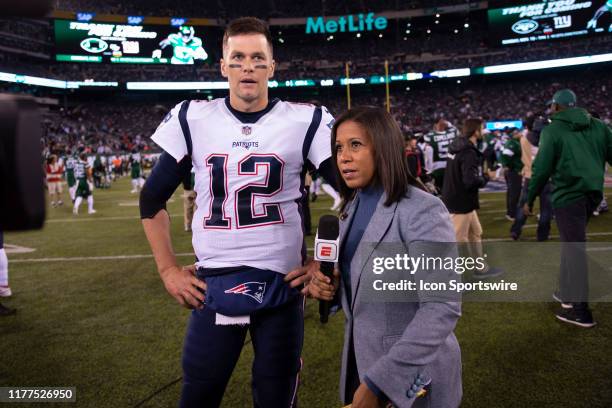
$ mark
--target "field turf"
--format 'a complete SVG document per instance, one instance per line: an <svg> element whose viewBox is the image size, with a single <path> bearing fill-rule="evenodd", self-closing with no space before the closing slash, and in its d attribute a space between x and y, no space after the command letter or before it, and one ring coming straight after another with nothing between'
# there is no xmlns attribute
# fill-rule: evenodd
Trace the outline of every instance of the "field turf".
<svg viewBox="0 0 612 408"><path fill-rule="evenodd" d="M182 341L189 312L181 307L166 293L157 273L139 220L136 194L130 194L129 180L125 177L108 190L95 190L97 215L87 215L85 202L81 207L81 216L73 216L69 205L49 209L45 228L40 231L5 234L5 244L36 249L29 253L9 253L9 279L14 296L1 302L18 310L18 315L0 318L0 386L75 386L77 391L77 407L176 407L180 392ZM465 303L456 333L462 348L464 397L462 407L612 407L612 303L593 303L594 314L599 323L596 328L587 330L561 324L554 317L555 303ZM299 393L300 407L340 407L337 389L343 331L343 313L333 316L327 325L319 324L317 303L308 300L305 321L304 365ZM227 390L223 407L251 407L250 372L252 349L249 343L245 348ZM481 220L485 239L508 238L509 222L503 219L504 193L482 194ZM174 247L184 265L193 260L189 233L183 232L181 189L167 206L171 214ZM589 237L591 241L612 241L612 214L605 214L592 220L588 232L610 233ZM314 226L320 214L329 213L330 199L324 196L312 204ZM534 239L535 228L527 226L524 235L525 240Z"/></svg>

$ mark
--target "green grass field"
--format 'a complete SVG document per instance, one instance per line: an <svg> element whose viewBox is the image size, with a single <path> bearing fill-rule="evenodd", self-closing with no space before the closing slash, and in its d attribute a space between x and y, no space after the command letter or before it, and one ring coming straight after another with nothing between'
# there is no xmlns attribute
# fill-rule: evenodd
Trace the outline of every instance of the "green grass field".
<svg viewBox="0 0 612 408"><path fill-rule="evenodd" d="M77 388L77 407L163 407L176 406L180 393L180 360L183 337L189 312L167 295L159 278L140 224L136 195L130 194L129 180L123 178L109 190L95 190L97 215L87 215L84 203L79 217L72 216L70 206L49 209L46 225L41 231L6 234L4 243L36 249L32 253L9 254L9 280L15 295L2 303L19 309L16 316L0 318L0 386L73 386ZM462 348L463 363L464 407L612 407L612 303L593 304L594 314L600 325L586 331L558 323L553 315L556 305L552 303L465 303L456 333ZM319 323L317 303L309 301L306 309L304 363L299 398L301 407L340 407L337 389L341 353L343 316L335 315L326 326ZM251 407L250 380L251 346L247 344L227 390L224 407ZM486 239L508 237L509 222L503 219L504 193L482 194L481 220ZM177 193L168 207L172 217L174 247L185 265L193 260L190 236L183 231L181 196ZM612 241L612 213L593 219L588 232L609 233L589 237L593 241ZM313 204L313 226L321 214L329 212L330 198L324 196ZM535 229L527 226L524 239L534 239Z"/></svg>

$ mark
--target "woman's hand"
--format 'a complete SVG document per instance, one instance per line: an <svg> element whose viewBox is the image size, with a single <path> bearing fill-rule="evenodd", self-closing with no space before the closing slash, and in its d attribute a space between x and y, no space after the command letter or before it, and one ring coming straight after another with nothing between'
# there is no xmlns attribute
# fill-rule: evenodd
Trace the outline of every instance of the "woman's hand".
<svg viewBox="0 0 612 408"><path fill-rule="evenodd" d="M340 273L338 269L334 269L332 278L326 276L318 268L312 272L312 278L310 282L307 286L307 295L316 299L329 301L333 300L335 292L336 292L339 286L340 278Z"/></svg>
<svg viewBox="0 0 612 408"><path fill-rule="evenodd" d="M361 383L355 393L353 397L352 408L383 408L387 405L382 401L369 389L365 383Z"/></svg>

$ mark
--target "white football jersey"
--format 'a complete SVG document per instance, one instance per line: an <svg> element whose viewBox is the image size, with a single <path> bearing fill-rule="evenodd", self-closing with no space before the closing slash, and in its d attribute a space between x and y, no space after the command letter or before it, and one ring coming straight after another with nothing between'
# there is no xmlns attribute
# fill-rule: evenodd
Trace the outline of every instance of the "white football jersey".
<svg viewBox="0 0 612 408"><path fill-rule="evenodd" d="M197 265L208 268L246 266L273 271L284 274L301 265L303 242L302 220L299 208L301 194L301 175L306 159L318 168L323 161L331 157L330 135L334 119L326 109L307 104L299 104L279 101L254 123L243 123L229 108L225 97L209 101L191 101L185 116L189 129L183 129L179 118L182 104L178 104L166 117L152 136L152 140L180 162L188 153L183 130L190 134L193 148L192 155L197 207L192 224L193 237L192 242L198 260Z"/></svg>

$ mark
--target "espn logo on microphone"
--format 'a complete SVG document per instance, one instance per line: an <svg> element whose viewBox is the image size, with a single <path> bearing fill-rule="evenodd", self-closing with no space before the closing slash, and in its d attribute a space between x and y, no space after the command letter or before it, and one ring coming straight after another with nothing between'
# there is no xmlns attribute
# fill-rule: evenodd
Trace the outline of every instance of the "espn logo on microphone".
<svg viewBox="0 0 612 408"><path fill-rule="evenodd" d="M325 262L337 262L338 258L338 242L333 240L327 240L317 239L315 242L315 260Z"/></svg>

